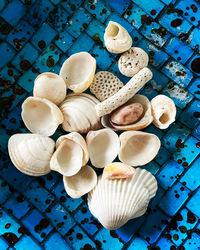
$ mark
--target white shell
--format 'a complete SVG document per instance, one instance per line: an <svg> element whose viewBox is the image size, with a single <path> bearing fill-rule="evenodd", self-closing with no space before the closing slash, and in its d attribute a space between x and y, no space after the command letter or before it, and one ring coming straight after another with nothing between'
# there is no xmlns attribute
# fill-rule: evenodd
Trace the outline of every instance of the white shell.
<svg viewBox="0 0 200 250"><path fill-rule="evenodd" d="M94 131L90 131L87 135L86 140L88 147L90 158L92 165L96 167L97 168L103 168L108 164L112 162L117 156L118 152L119 152L120 144L118 136L115 132L110 129L105 128L100 130Z"/></svg>
<svg viewBox="0 0 200 250"><path fill-rule="evenodd" d="M104 227L110 230L114 230L120 227L125 224L129 220L138 217L142 215L146 212L147 207L151 198L155 196L157 189L157 182L154 176L149 172L143 169L137 168L132 176L126 179L120 179L110 180L103 177L102 175L98 177L97 184L93 190L88 194L88 206L91 212L100 222Z"/></svg>
<svg viewBox="0 0 200 250"><path fill-rule="evenodd" d="M66 95L66 85L62 77L54 73L49 72L45 72L37 76L37 77L34 82L33 96L43 98L50 100L57 105L63 101L65 99Z"/></svg>
<svg viewBox="0 0 200 250"><path fill-rule="evenodd" d="M104 35L104 39L105 45L108 51L109 51L112 53L122 53L128 50L132 45L132 39L131 37L125 28L123 28L120 24L116 22L110 21L107 26Z"/></svg>
<svg viewBox="0 0 200 250"><path fill-rule="evenodd" d="M42 135L36 134L16 134L11 136L8 142L8 151L12 162L18 170L25 174L32 176L39 176L44 175L50 172L50 160L54 150L55 142L50 138Z"/></svg>
<svg viewBox="0 0 200 250"><path fill-rule="evenodd" d="M96 68L96 62L95 58L90 55L89 53L85 52L79 52L81 53L76 53L70 56L63 64L60 71L60 75L64 80L68 88L75 92L76 93L80 93L86 90L92 82L93 80Z"/></svg>
<svg viewBox="0 0 200 250"><path fill-rule="evenodd" d="M146 164L152 160L154 159L158 152L161 144L159 139L156 135L139 131L126 131L121 134L119 138L120 138L121 146L119 154L119 159L124 163L133 166L141 166Z"/></svg>
<svg viewBox="0 0 200 250"><path fill-rule="evenodd" d="M81 169L76 175L69 177L64 176L63 179L64 186L67 193L70 197L75 198L79 198L85 194L89 192L93 189L97 182L97 177L96 172L89 166L87 165L81 168Z"/></svg>
<svg viewBox="0 0 200 250"><path fill-rule="evenodd" d="M64 130L68 132L72 132L87 133L88 131L97 129L101 128L100 119L96 114L95 105L100 102L94 97L88 94L82 94L84 93L80 94L73 94L67 95L66 99L64 101L60 106L60 109L63 114L64 118L64 120L62 126Z"/></svg>
<svg viewBox="0 0 200 250"><path fill-rule="evenodd" d="M63 116L61 112L57 106L55 104L48 100L43 98L35 97L29 97L23 102L22 107L22 119L26 126L32 133L36 133L44 135L49 136L53 135L57 128L63 121Z"/></svg>
<svg viewBox="0 0 200 250"><path fill-rule="evenodd" d="M148 65L149 58L147 54L143 49L136 47L132 47L122 55L121 56L118 62L119 71L124 75L128 77L132 77L133 76L140 71L140 70Z"/></svg>
<svg viewBox="0 0 200 250"><path fill-rule="evenodd" d="M151 105L153 118L153 122L155 126L161 129L165 129L169 127L169 125L175 121L176 111L176 107L172 99L164 95L158 95L151 100Z"/></svg>

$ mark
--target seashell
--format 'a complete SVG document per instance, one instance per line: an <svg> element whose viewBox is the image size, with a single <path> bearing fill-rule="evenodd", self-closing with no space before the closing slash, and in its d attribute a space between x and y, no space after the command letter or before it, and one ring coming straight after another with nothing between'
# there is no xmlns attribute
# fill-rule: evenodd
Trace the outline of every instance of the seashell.
<svg viewBox="0 0 200 250"><path fill-rule="evenodd" d="M71 132L71 133L59 137L56 142L56 148L58 148L61 143L66 140L70 140L76 143L81 146L83 153L82 166L85 166L89 159L89 153L87 145L85 140L79 133L75 132Z"/></svg>
<svg viewBox="0 0 200 250"><path fill-rule="evenodd" d="M125 28L123 28L120 24L116 22L110 21L107 26L104 35L104 39L105 45L108 51L109 51L112 53L122 53L128 50L132 45L132 39L131 37Z"/></svg>
<svg viewBox="0 0 200 250"><path fill-rule="evenodd" d="M98 100L103 101L113 95L122 87L123 87L123 83L113 74L111 72L105 71L101 71L97 73L96 74L93 81L93 82L90 86L90 91L96 96Z"/></svg>
<svg viewBox="0 0 200 250"><path fill-rule="evenodd" d="M8 144L8 150L10 158L12 162L18 170L25 174L32 176L41 176L46 174L50 172L50 160L54 150L55 142L50 138L46 136L37 134L32 134L26 133L28 134L16 134L10 137Z"/></svg>
<svg viewBox="0 0 200 250"><path fill-rule="evenodd" d="M161 144L159 139L156 135L139 131L126 131L121 134L119 138L120 138L121 146L119 153L119 159L124 163L135 167L136 166L141 166L146 164L152 160L154 159L158 152Z"/></svg>
<svg viewBox="0 0 200 250"><path fill-rule="evenodd" d="M151 70L147 68L144 68L141 70L128 81L120 90L110 97L102 102L96 105L95 108L98 116L100 117L107 114L110 114L111 112L124 104L138 92L145 84L147 82L152 78L152 74Z"/></svg>
<svg viewBox="0 0 200 250"><path fill-rule="evenodd" d="M76 53L70 56L63 64L60 71L60 75L64 80L68 88L72 90L72 91L76 93L80 93L86 90L92 82L93 80L96 68L96 62L95 58L90 55L89 53L85 52L79 52L81 53Z"/></svg>
<svg viewBox="0 0 200 250"><path fill-rule="evenodd" d="M67 95L66 99L64 101L60 106L60 109L63 114L64 118L64 120L62 126L65 131L69 132L73 132L86 133L91 130L95 130L101 128L100 119L96 114L95 105L100 102L94 97L88 94L84 94L82 93L80 94L73 94Z"/></svg>
<svg viewBox="0 0 200 250"><path fill-rule="evenodd" d="M175 121L176 111L176 107L172 99L164 95L158 95L152 99L151 102L151 106L153 118L153 124L157 127L161 129L165 129L169 127L169 125Z"/></svg>
<svg viewBox="0 0 200 250"><path fill-rule="evenodd" d="M43 98L35 97L29 97L23 102L22 107L22 114L21 112L22 119L26 126L32 133L36 133L44 135L49 136L53 135L57 128L63 121L63 116L61 112L57 106L55 104L48 100Z"/></svg>
<svg viewBox="0 0 200 250"><path fill-rule="evenodd" d="M110 129L105 128L100 130L95 131L91 131L87 134L86 139L86 140L88 147L90 158L92 165L96 167L97 168L103 168L108 164L112 162L117 156L118 152L119 152L120 144L118 136L115 132Z"/></svg>
<svg viewBox="0 0 200 250"><path fill-rule="evenodd" d="M132 167L123 163L119 162L112 162L112 163L106 166L103 171L103 177L109 179L122 179L127 178L131 176L135 173L135 169Z"/></svg>
<svg viewBox="0 0 200 250"><path fill-rule="evenodd" d="M91 212L100 222L104 227L110 230L114 230L124 225L128 220L139 217L145 213L148 205L151 198L155 196L157 189L157 182L154 176L149 172L145 170L140 168L136 168L134 174L128 178L124 179L118 179L110 180L103 177L102 175L97 177L97 184L92 191L89 192L88 197L88 206Z"/></svg>
<svg viewBox="0 0 200 250"><path fill-rule="evenodd" d="M50 169L56 171L65 176L72 176L74 175L81 169L83 161L83 151L81 146L77 143L71 140L65 139L59 145L53 155L50 162Z"/></svg>
<svg viewBox="0 0 200 250"><path fill-rule="evenodd" d="M37 76L37 77L34 82L33 96L43 98L50 100L57 105L63 101L65 99L66 95L66 85L62 77L54 73L49 72L45 72Z"/></svg>
<svg viewBox="0 0 200 250"><path fill-rule="evenodd" d="M143 113L139 120L138 120L134 123L126 125L118 125L114 123L110 120L110 115L106 115L101 118L102 125L105 127L112 128L110 129L117 130L139 130L144 128L148 126L153 120L153 118L151 112L151 106L150 102L147 97L137 94L129 100L125 105L131 105L129 104L139 103L142 105L143 109Z"/></svg>
<svg viewBox="0 0 200 250"><path fill-rule="evenodd" d="M73 176L68 177L64 176L63 177L63 181L65 189L68 195L73 198L79 198L85 194L91 191L95 186L97 182L97 177L96 173L90 166L86 165L87 166L82 167L80 171L76 174Z"/></svg>
<svg viewBox="0 0 200 250"><path fill-rule="evenodd" d="M142 69L148 65L149 58L147 54L143 49L136 47L132 47L122 55L121 56L118 62L119 71L124 75L128 77L132 77Z"/></svg>

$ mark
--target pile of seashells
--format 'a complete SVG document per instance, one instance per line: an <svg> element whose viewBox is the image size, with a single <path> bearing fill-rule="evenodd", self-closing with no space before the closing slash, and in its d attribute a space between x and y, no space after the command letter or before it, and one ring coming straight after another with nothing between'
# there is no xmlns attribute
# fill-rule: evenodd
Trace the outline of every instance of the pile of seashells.
<svg viewBox="0 0 200 250"><path fill-rule="evenodd" d="M144 169L132 167L143 166L152 160L158 153L160 146L160 140L156 135L139 131L148 126L152 121L159 129L165 129L175 120L176 110L174 103L171 99L163 95L158 95L150 101L145 96L136 94L152 77L152 72L147 68L148 62L148 55L140 48L132 47L132 39L126 30L116 22L110 21L105 31L104 37L106 48L113 53L123 53L118 62L120 72L125 76L132 77L125 85L115 76L111 72L101 71L95 74L96 66L96 60L87 52L76 53L69 57L63 64L60 71L60 75L48 72L40 74L35 80L34 84L33 97L29 97L22 103L22 118L26 126L32 133L14 135L9 139L8 148L10 157L14 165L22 172L28 175L35 176L45 175L52 170L56 171L63 175L64 187L69 196L77 199L88 192L88 205L92 214L108 229L115 229L123 225L129 220L144 214L151 198L155 196L157 189L157 182L154 176ZM48 137L53 135L60 124L68 134L59 137L56 142ZM89 160L94 167L103 168L103 174L97 177L95 170L87 164ZM92 94L82 93L89 87ZM115 131L128 130L118 135ZM67 88L75 93L66 94ZM87 133L86 140L80 133ZM121 162L113 162L117 156Z"/></svg>

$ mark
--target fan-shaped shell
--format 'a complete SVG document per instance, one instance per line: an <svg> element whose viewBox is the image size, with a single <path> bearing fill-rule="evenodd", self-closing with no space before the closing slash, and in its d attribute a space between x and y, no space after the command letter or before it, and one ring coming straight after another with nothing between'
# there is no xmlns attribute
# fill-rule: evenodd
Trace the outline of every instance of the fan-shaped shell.
<svg viewBox="0 0 200 250"><path fill-rule="evenodd" d="M102 175L97 178L97 184L94 188L88 195L88 206L91 212L100 222L104 227L110 230L114 230L120 227L125 224L129 220L138 217L142 215L146 212L147 207L151 198L155 196L157 189L157 182L154 176L149 172L143 169L137 168L132 176L128 178L124 179L120 179L110 180L103 177Z"/></svg>
<svg viewBox="0 0 200 250"><path fill-rule="evenodd" d="M8 142L8 150L10 158L12 162L18 170L25 174L32 176L39 176L44 175L50 172L50 160L54 150L55 142L50 138L42 135L36 134L16 134L11 136Z"/></svg>
<svg viewBox="0 0 200 250"><path fill-rule="evenodd" d="M126 131L121 134L120 137L121 146L119 154L119 159L124 163L133 166L141 166L146 164L152 160L154 159L158 152L161 144L159 138L155 135L154 134L137 131Z"/></svg>
<svg viewBox="0 0 200 250"><path fill-rule="evenodd" d="M55 104L48 100L43 98L35 97L29 97L23 102L22 107L22 118L26 126L32 133L36 133L44 135L49 136L53 135L57 128L63 121L63 116L61 112L57 106Z"/></svg>
<svg viewBox="0 0 200 250"><path fill-rule="evenodd" d="M90 55L89 53L85 52L79 52L81 53L76 53L70 56L63 64L60 71L60 75L64 80L68 88L75 92L76 93L80 93L86 90L92 82L93 80L96 68L96 62L95 58Z"/></svg>
<svg viewBox="0 0 200 250"><path fill-rule="evenodd" d="M103 168L108 164L112 162L117 156L118 152L119 152L120 144L118 136L115 132L110 129L99 129L101 130L94 131L90 131L87 135L86 140L88 147L90 158L92 165L98 168Z"/></svg>

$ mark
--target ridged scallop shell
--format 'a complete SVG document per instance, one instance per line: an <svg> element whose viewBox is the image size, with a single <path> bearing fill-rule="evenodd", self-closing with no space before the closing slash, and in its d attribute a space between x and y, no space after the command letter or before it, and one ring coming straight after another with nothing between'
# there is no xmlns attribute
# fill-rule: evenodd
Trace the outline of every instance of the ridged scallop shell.
<svg viewBox="0 0 200 250"><path fill-rule="evenodd" d="M146 164L152 160L154 159L158 152L161 144L159 139L156 135L139 131L126 131L121 134L119 138L120 138L121 146L119 153L119 159L124 163L133 166L141 166Z"/></svg>
<svg viewBox="0 0 200 250"><path fill-rule="evenodd" d="M153 124L157 127L161 129L165 129L169 127L169 125L175 121L176 111L176 107L172 99L164 95L158 95L152 99L151 102L151 106L153 118Z"/></svg>
<svg viewBox="0 0 200 250"><path fill-rule="evenodd" d="M102 129L95 131L91 131L87 134L86 139L86 140L88 147L90 158L92 165L96 167L97 168L103 168L108 164L112 162L117 156L118 152L119 152L120 144L118 136L115 132L110 129Z"/></svg>
<svg viewBox="0 0 200 250"><path fill-rule="evenodd" d="M104 35L104 39L105 45L108 51L109 51L112 53L122 53L128 50L132 45L132 39L131 37L125 28L123 28L120 24L116 22L110 21L107 26Z"/></svg>
<svg viewBox="0 0 200 250"><path fill-rule="evenodd" d="M109 180L103 177L102 175L98 177L97 184L93 190L88 194L88 206L91 212L100 222L104 227L110 230L114 230L124 225L128 220L139 217L145 213L148 205L151 198L155 196L157 189L157 182L154 176L149 172L143 169L137 168L132 176L126 179L121 179Z"/></svg>
<svg viewBox="0 0 200 250"><path fill-rule="evenodd" d="M95 105L99 103L99 101L94 97L88 94L71 94L66 96L66 98L62 104L60 105L60 109L64 117L64 120L62 124L63 129L68 132L73 132L86 133L91 130L99 129L101 127L100 118L96 115Z"/></svg>
<svg viewBox="0 0 200 250"><path fill-rule="evenodd" d="M79 52L81 53L76 53L70 56L63 64L60 71L60 75L64 80L68 88L75 92L76 93L80 93L86 90L92 82L93 80L96 68L96 62L95 58L90 55L89 53L85 52Z"/></svg>
<svg viewBox="0 0 200 250"><path fill-rule="evenodd" d="M89 192L93 189L97 182L97 177L96 172L89 166L87 165L81 168L81 169L76 175L69 177L64 176L63 179L64 186L67 193L70 197L75 198L79 198L85 194Z"/></svg>
<svg viewBox="0 0 200 250"><path fill-rule="evenodd" d="M153 120L152 114L151 111L151 104L147 97L137 94L129 100L125 105L128 105L134 103L138 103L142 104L143 108L143 114L139 120L132 124L126 125L117 125L111 122L110 119L110 114L106 115L101 118L101 122L104 127L107 127L116 130L140 130L148 126Z"/></svg>
<svg viewBox="0 0 200 250"><path fill-rule="evenodd" d="M66 85L62 77L54 73L49 72L45 72L37 76L37 77L34 82L34 86L33 93L35 97L37 97L44 98L49 100L57 105L59 104L65 99L66 95Z"/></svg>
<svg viewBox="0 0 200 250"><path fill-rule="evenodd" d="M29 97L23 102L22 107L22 114L21 112L22 119L26 126L32 133L36 133L44 135L49 136L53 135L57 128L63 121L63 116L61 112L57 106L55 104L48 100L43 98L35 97Z"/></svg>
<svg viewBox="0 0 200 250"><path fill-rule="evenodd" d="M10 158L12 162L18 170L25 174L32 176L39 176L44 175L50 172L50 160L54 150L55 142L50 138L42 135L36 134L30 134L16 134L11 136L8 142L8 150Z"/></svg>

